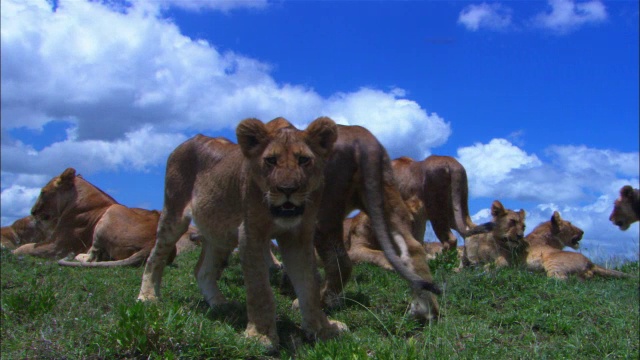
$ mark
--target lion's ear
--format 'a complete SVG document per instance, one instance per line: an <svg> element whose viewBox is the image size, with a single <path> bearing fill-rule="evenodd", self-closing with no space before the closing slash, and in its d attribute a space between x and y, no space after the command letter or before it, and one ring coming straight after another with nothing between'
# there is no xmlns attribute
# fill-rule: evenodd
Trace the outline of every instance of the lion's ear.
<svg viewBox="0 0 640 360"><path fill-rule="evenodd" d="M321 156L326 157L330 153L337 138L338 134L337 126L333 120L327 117L319 117L310 124L304 132L307 143L313 148L315 152Z"/></svg>
<svg viewBox="0 0 640 360"><path fill-rule="evenodd" d="M506 211L500 201L496 200L494 201L493 202L491 208L491 213L494 218L496 218L505 214Z"/></svg>
<svg viewBox="0 0 640 360"><path fill-rule="evenodd" d="M520 209L520 211L518 213L520 217L523 222L525 221L526 213L523 209Z"/></svg>
<svg viewBox="0 0 640 360"><path fill-rule="evenodd" d="M562 220L558 211L554 211L553 216L552 214L551 221L552 229L554 232L558 232L560 231L560 227L562 223Z"/></svg>
<svg viewBox="0 0 640 360"><path fill-rule="evenodd" d="M632 186L628 185L626 185L622 187L620 191L620 196L623 198L633 199L633 194L634 192Z"/></svg>
<svg viewBox="0 0 640 360"><path fill-rule="evenodd" d="M66 168L59 177L59 179L56 185L60 187L69 187L73 186L75 177L76 177L76 170L73 168Z"/></svg>
<svg viewBox="0 0 640 360"><path fill-rule="evenodd" d="M259 156L261 154L268 143L269 139L269 134L264 124L259 120L252 118L246 119L240 122L236 129L236 133L239 145L245 157L252 158Z"/></svg>

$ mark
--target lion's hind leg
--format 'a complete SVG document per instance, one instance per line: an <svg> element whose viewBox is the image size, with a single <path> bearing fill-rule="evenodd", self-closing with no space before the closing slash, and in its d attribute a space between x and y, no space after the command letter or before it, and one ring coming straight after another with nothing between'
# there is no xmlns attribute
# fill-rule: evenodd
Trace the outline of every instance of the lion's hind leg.
<svg viewBox="0 0 640 360"><path fill-rule="evenodd" d="M160 295L160 288L163 272L165 267L168 263L172 254L175 250L175 246L179 239L187 230L190 222L190 218L185 216L179 217L175 216L171 216L166 209L160 217L156 241L147 261L145 267L143 274L140 292L138 296L138 300L143 301L154 301L158 299Z"/></svg>
<svg viewBox="0 0 640 360"><path fill-rule="evenodd" d="M218 242L216 238L208 236L203 236L201 247L201 253L194 271L194 274L201 292L210 307L212 307L226 303L226 299L218 287L217 283L221 276L223 271L228 264L228 260L230 255L236 246L237 242L235 238L229 241Z"/></svg>

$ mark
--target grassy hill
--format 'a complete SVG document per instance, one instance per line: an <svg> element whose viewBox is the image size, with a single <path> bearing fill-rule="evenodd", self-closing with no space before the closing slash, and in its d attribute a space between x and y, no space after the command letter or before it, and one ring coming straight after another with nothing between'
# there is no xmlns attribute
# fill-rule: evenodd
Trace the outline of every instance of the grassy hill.
<svg viewBox="0 0 640 360"><path fill-rule="evenodd" d="M232 303L211 311L203 301L192 274L199 252L182 255L164 273L161 302L156 305L136 303L143 268L88 269L59 267L55 262L27 257L16 257L4 249L0 254L1 276L1 359L39 358L46 359L178 358L249 359L277 358L318 359L369 359L480 358L503 359L530 358L550 359L563 358L599 359L608 358L637 359L639 355L639 278L558 281L517 269L506 269L490 272L474 269L453 273L451 261L441 258L430 263L436 279L445 292L439 298L443 317L439 322L424 326L407 316L409 293L406 283L395 274L369 265L356 265L351 281L346 288L344 306L329 310L329 316L348 324L350 332L338 339L322 343L308 343L300 330L300 313L290 309L291 299L277 293L278 275L271 276L277 301L278 328L282 347L279 354L270 355L258 344L242 336L246 324L245 295L239 261L236 255L221 279L221 289ZM621 271L638 274L638 262L622 264Z"/></svg>

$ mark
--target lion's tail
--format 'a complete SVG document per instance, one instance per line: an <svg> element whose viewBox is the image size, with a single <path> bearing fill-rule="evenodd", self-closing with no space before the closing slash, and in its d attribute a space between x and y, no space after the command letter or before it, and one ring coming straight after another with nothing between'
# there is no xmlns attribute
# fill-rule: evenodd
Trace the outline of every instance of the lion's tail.
<svg viewBox="0 0 640 360"><path fill-rule="evenodd" d="M604 268L594 264L592 270L594 274L605 277L626 278L632 277L632 275L620 271L609 269Z"/></svg>
<svg viewBox="0 0 640 360"><path fill-rule="evenodd" d="M390 168L390 162L383 147L376 141L377 149L360 149L359 153L361 158L362 170L362 178L365 196L365 209L371 220L371 224L373 231L381 246L386 257L396 271L404 278L411 283L412 288L417 289L423 289L436 294L441 294L441 290L433 283L421 278L407 267L396 253L391 238L390 225L385 217L384 190L382 184L384 183L383 172L385 161L388 162ZM370 194L379 194L383 196L375 197ZM360 142L361 146L367 146L364 142Z"/></svg>
<svg viewBox="0 0 640 360"><path fill-rule="evenodd" d="M149 249L142 249L129 257L125 259L121 260L91 262L59 260L58 264L62 266L79 267L92 267L90 268L104 267L139 266L144 263L149 254Z"/></svg>

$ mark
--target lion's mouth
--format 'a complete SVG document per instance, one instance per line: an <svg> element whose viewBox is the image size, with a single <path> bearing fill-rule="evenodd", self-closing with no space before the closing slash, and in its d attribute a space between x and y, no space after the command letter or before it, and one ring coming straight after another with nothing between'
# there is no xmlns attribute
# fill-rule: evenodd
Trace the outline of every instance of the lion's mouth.
<svg viewBox="0 0 640 360"><path fill-rule="evenodd" d="M627 224L623 221L616 221L615 224L617 226L622 230L627 230L630 226L630 224Z"/></svg>
<svg viewBox="0 0 640 360"><path fill-rule="evenodd" d="M573 247L578 247L579 245L579 243L582 238L582 236L580 235L576 236L575 236L571 239L571 243Z"/></svg>
<svg viewBox="0 0 640 360"><path fill-rule="evenodd" d="M275 217L294 217L302 215L304 211L304 204L299 206L294 204L288 201L278 206L271 206L270 208L271 214Z"/></svg>

